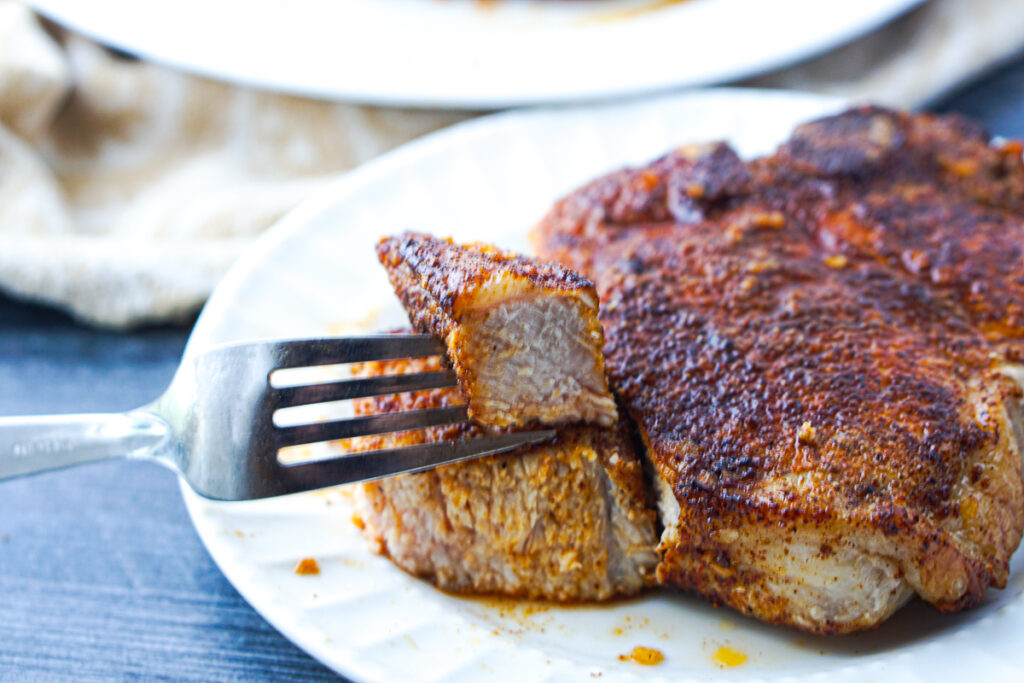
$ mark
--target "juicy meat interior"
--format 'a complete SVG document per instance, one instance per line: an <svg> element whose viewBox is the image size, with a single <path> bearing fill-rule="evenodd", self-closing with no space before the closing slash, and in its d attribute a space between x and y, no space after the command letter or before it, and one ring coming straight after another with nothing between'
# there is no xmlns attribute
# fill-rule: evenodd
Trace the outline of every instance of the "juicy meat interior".
<svg viewBox="0 0 1024 683"><path fill-rule="evenodd" d="M418 332L435 334L445 341L448 357L458 377L472 418L480 423L500 427L537 422L551 424L581 421L610 426L617 420L616 406L608 387L601 351L603 340L594 285L563 266L529 259L481 244L462 245L414 232L381 240L376 251L415 328Z"/></svg>
<svg viewBox="0 0 1024 683"><path fill-rule="evenodd" d="M609 381L636 423L657 473L664 530L658 576L662 583L688 589L767 621L828 634L875 627L915 593L946 613L980 603L988 586L1003 586L1024 522L1020 445L1024 336L1024 171L1019 142L990 144L987 134L963 119L863 108L801 126L776 154L745 164L725 143L678 149L643 168L624 170L597 180L559 202L533 233L539 253L575 269L598 283Z"/></svg>
<svg viewBox="0 0 1024 683"><path fill-rule="evenodd" d="M561 426L554 441L503 454L449 465L425 472L394 477L359 485L356 492L357 513L367 535L402 568L448 591L497 594L564 601L593 600L633 593L652 582L656 560L655 514L647 506L640 461L624 425L607 428L592 426ZM358 400L355 413L362 415L439 407L465 402L458 389L443 389ZM482 428L468 425L451 426L360 439L353 450L372 450L478 436ZM421 372L439 369L437 358L366 363L358 367L357 376Z"/></svg>

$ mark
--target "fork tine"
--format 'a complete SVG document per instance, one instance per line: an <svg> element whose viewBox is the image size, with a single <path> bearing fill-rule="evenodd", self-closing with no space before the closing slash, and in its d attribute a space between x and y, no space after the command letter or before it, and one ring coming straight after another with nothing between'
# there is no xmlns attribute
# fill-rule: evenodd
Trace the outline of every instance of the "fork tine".
<svg viewBox="0 0 1024 683"><path fill-rule="evenodd" d="M433 409L396 412L348 419L337 421L302 425L276 429L277 447L282 448L297 445L414 429L464 422L468 421L467 406L459 405Z"/></svg>
<svg viewBox="0 0 1024 683"><path fill-rule="evenodd" d="M444 354L444 346L434 335L408 334L388 334L359 337L345 337L282 341L272 342L276 369L380 360L434 356Z"/></svg>
<svg viewBox="0 0 1024 683"><path fill-rule="evenodd" d="M456 386L457 379L454 371L440 371L398 375L389 375L304 386L280 388L273 391L276 406L280 408L356 398Z"/></svg>
<svg viewBox="0 0 1024 683"><path fill-rule="evenodd" d="M285 475L295 486L294 491L314 489L357 481L369 480L406 472L417 472L445 464L504 452L527 445L548 440L555 436L555 430L509 433L457 441L446 441L387 450L365 452L312 462L282 465Z"/></svg>

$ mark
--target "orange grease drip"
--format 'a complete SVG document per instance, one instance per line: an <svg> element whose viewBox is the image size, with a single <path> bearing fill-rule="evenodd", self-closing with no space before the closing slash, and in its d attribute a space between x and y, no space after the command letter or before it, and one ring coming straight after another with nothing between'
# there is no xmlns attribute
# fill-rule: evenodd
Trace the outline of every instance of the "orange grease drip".
<svg viewBox="0 0 1024 683"><path fill-rule="evenodd" d="M748 658L746 654L727 646L720 646L712 656L713 661L721 668L727 668L739 666L745 663Z"/></svg>
<svg viewBox="0 0 1024 683"><path fill-rule="evenodd" d="M612 11L605 13L599 14L585 21L586 23L595 22L608 22L632 19L641 16L684 2L685 0L655 0L655 1L641 6Z"/></svg>

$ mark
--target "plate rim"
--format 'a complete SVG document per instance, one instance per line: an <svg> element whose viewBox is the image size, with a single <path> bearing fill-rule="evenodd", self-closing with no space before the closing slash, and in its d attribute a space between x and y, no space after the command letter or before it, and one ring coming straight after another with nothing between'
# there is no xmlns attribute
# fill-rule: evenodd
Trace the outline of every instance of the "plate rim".
<svg viewBox="0 0 1024 683"><path fill-rule="evenodd" d="M27 0L34 10L51 20L91 39L162 65L197 76L259 90L337 102L418 109L484 110L537 105L598 103L616 99L636 98L663 93L670 90L705 86L750 78L795 65L839 47L881 28L923 4L928 0L878 0L887 4L871 12L848 9L852 16L847 23L827 33L815 34L795 43L780 40L774 41L785 47L722 65L703 66L700 74L665 76L647 80L635 77L630 82L577 88L563 79L556 92L532 90L528 87L516 92L474 93L472 79L457 87L437 88L431 93L410 94L387 84L372 86L346 86L324 79L316 83L301 84L287 78L259 75L245 68L204 63L197 55L190 56L172 49L147 47L125 37L126 30L104 30L81 15L67 16L66 0ZM115 2L131 2L131 0L108 0ZM805 0L779 0L799 3Z"/></svg>
<svg viewBox="0 0 1024 683"><path fill-rule="evenodd" d="M436 150L479 135L491 135L493 128L535 118L564 117L610 110L643 109L679 99L712 97L755 99L765 97L807 100L838 108L851 104L847 98L778 89L720 87L699 89L663 95L639 101L505 111L464 121L431 133L389 151L351 171L315 192L271 226L248 247L223 277L199 315L183 354L186 360L199 351L196 331L207 327L206 319L215 319L221 309L229 303L252 267L267 257L280 243L299 231L314 217L339 201L345 201L365 185L401 166L430 155ZM274 600L253 601L250 596L253 592L242 568L228 562L230 553L215 540L214 522L199 510L207 501L191 491L184 479L179 478L179 486L190 519L202 543L220 571L250 606L278 632L329 670L356 681L393 680L394 676L378 677L376 671L368 670L318 638L306 638L297 624L278 618L274 613ZM655 675L654 680L665 679Z"/></svg>

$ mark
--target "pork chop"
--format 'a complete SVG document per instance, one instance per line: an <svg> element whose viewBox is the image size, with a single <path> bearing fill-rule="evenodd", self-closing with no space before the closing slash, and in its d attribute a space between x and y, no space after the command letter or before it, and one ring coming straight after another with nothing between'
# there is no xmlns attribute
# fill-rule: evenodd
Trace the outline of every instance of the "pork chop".
<svg viewBox="0 0 1024 683"><path fill-rule="evenodd" d="M434 334L442 339L468 404L469 415L479 423L500 427L537 422L551 424L581 421L611 426L617 421L616 406L608 387L601 350L604 336L597 315L597 295L593 284L561 265L529 259L483 244L459 245L423 234L409 233L381 240L376 250L417 332Z"/></svg>
<svg viewBox="0 0 1024 683"><path fill-rule="evenodd" d="M564 601L595 600L631 594L652 583L656 560L655 512L647 506L641 464L625 426L561 426L554 441L503 454L443 466L427 472L399 476L357 485L356 508L366 535L400 567L448 591L493 594ZM358 400L354 409L359 416L465 403L459 389L443 389ZM351 451L390 448L479 435L484 430L469 424L361 438ZM366 363L359 366L357 376L421 372L439 369L439 361L435 358Z"/></svg>
<svg viewBox="0 0 1024 683"><path fill-rule="evenodd" d="M598 283L608 376L627 413L635 420L657 473L663 531L657 579L664 584L692 590L763 620L821 633L844 633L877 626L915 593L947 613L978 604L989 586L1003 587L1024 523L1024 484L1021 473L1021 365L1024 355L1024 170L1019 143L990 144L985 133L961 119L862 108L800 127L775 155L745 164L725 143L680 148L648 165L603 177L560 201L533 232L539 254L577 270Z"/></svg>

